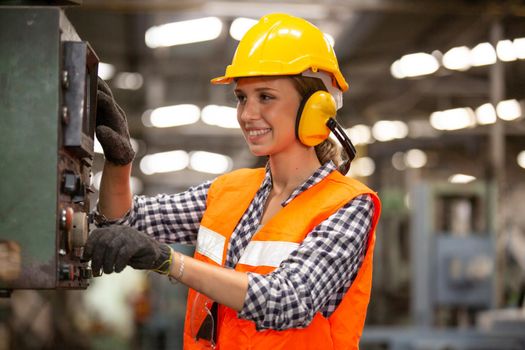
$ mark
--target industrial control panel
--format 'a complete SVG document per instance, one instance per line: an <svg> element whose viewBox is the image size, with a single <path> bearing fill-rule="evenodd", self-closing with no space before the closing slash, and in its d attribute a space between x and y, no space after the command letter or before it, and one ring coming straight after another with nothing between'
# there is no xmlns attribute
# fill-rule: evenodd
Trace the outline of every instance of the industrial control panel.
<svg viewBox="0 0 525 350"><path fill-rule="evenodd" d="M94 156L94 128L95 124L98 58L88 43L82 40L59 7L27 7L7 6L0 9L0 237L0 289L7 292L14 289L70 289L87 288L91 275L89 265L81 259L89 231L88 216L90 208L89 198L91 179L91 168Z"/></svg>

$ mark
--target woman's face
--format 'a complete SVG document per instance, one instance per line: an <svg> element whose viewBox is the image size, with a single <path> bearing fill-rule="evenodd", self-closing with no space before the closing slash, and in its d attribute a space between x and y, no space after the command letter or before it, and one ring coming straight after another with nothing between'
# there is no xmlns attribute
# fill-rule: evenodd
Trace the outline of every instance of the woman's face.
<svg viewBox="0 0 525 350"><path fill-rule="evenodd" d="M295 136L295 121L301 98L293 84L292 79L284 77L248 77L238 79L235 90L235 94L237 98L237 118L251 152L256 156L273 155L301 145Z"/></svg>

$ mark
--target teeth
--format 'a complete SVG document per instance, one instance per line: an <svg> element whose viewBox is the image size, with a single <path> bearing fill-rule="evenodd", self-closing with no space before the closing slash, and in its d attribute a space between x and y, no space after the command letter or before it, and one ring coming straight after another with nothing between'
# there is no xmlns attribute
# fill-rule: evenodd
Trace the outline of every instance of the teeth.
<svg viewBox="0 0 525 350"><path fill-rule="evenodd" d="M271 130L269 129L260 129L258 130L252 130L248 131L248 135L251 136L259 136L267 133Z"/></svg>

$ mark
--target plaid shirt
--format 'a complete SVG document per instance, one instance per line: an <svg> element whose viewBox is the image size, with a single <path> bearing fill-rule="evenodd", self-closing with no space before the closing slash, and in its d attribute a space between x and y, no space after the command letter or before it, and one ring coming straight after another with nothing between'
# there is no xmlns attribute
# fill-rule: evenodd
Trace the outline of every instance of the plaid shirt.
<svg viewBox="0 0 525 350"><path fill-rule="evenodd" d="M352 200L314 228L300 245L276 270L266 276L248 272L249 283L243 309L237 314L241 318L254 321L258 329L278 329L301 328L308 325L318 311L326 317L330 316L337 307L356 276L364 257L366 244L374 210L372 199L367 195L361 195ZM208 181L181 193L168 195L163 194L153 197L135 196L131 210L124 218L114 223L129 225L154 236L160 241L168 243L174 242L192 244L196 244L198 229L206 207L207 192L212 182ZM232 234L229 244L225 265L231 269L235 266L252 237L258 231L265 203L272 187L271 173L268 165L263 183ZM304 183L295 190L288 199L282 203L283 208L298 195L323 179L336 168L331 161L322 166Z"/></svg>

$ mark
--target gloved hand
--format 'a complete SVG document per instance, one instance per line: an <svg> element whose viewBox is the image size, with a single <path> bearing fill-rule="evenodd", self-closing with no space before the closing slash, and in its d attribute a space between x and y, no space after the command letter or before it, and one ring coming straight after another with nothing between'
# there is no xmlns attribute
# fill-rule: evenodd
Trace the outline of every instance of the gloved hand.
<svg viewBox="0 0 525 350"><path fill-rule="evenodd" d="M113 272L120 272L128 265L136 269L145 269L168 275L171 263L171 248L167 245L159 242L145 233L140 232L133 228L126 226L113 225L108 227L98 228L92 231L89 236L84 251L83 259L88 260L92 260L91 265L94 275L99 277L101 266L106 274Z"/></svg>
<svg viewBox="0 0 525 350"><path fill-rule="evenodd" d="M117 165L124 165L128 164L133 160L135 153L131 146L129 132L125 113L122 109L116 102L110 89L103 79L98 78L96 129L96 135L103 148L106 159L110 162Z"/></svg>

